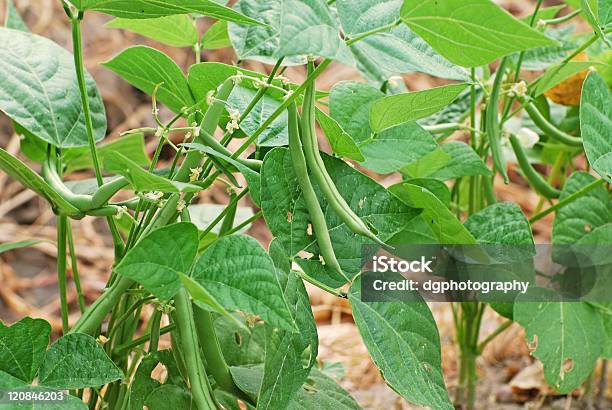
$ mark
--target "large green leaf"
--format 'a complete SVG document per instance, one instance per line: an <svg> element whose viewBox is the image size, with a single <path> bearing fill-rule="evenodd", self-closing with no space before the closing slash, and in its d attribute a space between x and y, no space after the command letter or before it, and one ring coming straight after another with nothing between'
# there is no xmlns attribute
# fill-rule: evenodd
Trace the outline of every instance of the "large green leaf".
<svg viewBox="0 0 612 410"><path fill-rule="evenodd" d="M101 145L97 149L98 158L100 163L104 164L109 155L117 151L140 166L150 166L150 161L145 152L144 137L144 133L136 133L109 142ZM68 173L79 170L93 168L93 164L91 156L91 152L88 147L74 149L62 150L62 159L66 168L64 172Z"/></svg>
<svg viewBox="0 0 612 410"><path fill-rule="evenodd" d="M297 182L289 150L284 148L276 148L266 155L262 169L262 209L268 226L273 234L282 244L291 257L305 251L318 255L308 261L320 265L318 257L319 252L316 241L309 233L310 216ZM403 229L406 224L418 214L417 210L404 204L375 181L340 160L325 155L323 159L330 176L353 211L367 224L373 227L381 240L386 241ZM362 246L373 243L370 239L354 234L342 221L329 206L324 196L317 190L317 195L325 216L335 253L343 270L350 273L357 273L360 269Z"/></svg>
<svg viewBox="0 0 612 410"><path fill-rule="evenodd" d="M56 209L60 212L67 215L77 215L81 212L62 197L48 184L44 181L42 177L33 171L25 164L15 157L10 154L6 151L0 148L0 169L13 178L14 178L27 188L29 188L43 197L50 203L52 207Z"/></svg>
<svg viewBox="0 0 612 410"><path fill-rule="evenodd" d="M361 408L352 396L331 378L317 368L313 368L310 373L306 382L298 392L292 403L291 402L287 410L318 410L323 409L346 410L360 410Z"/></svg>
<svg viewBox="0 0 612 410"><path fill-rule="evenodd" d="M202 37L201 44L202 49L207 50L212 50L219 49L232 46L229 36L228 29L228 23L225 21L217 21L208 29Z"/></svg>
<svg viewBox="0 0 612 410"><path fill-rule="evenodd" d="M117 18L107 23L105 27L112 28L124 29L152 39L164 44L176 47L193 47L198 41L198 33L191 17L187 15L173 15L156 18L148 19L139 19Z"/></svg>
<svg viewBox="0 0 612 410"><path fill-rule="evenodd" d="M388 385L404 398L416 404L437 409L453 409L445 387L441 364L440 340L436 324L427 305L415 291L413 301L407 302L388 301L366 303L361 300L361 281L359 277L352 285L349 292L349 299L355 321L364 342L374 362L380 370L383 377Z"/></svg>
<svg viewBox="0 0 612 410"><path fill-rule="evenodd" d="M419 2L405 1L401 11L401 19L438 52L452 62L465 67L473 67L490 63L498 58L515 52L554 44L554 41L515 18L489 0L424 0Z"/></svg>
<svg viewBox="0 0 612 410"><path fill-rule="evenodd" d="M466 228L477 238L480 243L497 244L526 245L533 244L533 238L529 223L519 206L513 203L507 202L500 202L492 205L482 210L471 215L465 223Z"/></svg>
<svg viewBox="0 0 612 410"><path fill-rule="evenodd" d="M98 387L124 377L123 373L108 356L104 350L92 336L80 333L73 333L64 336L55 341L45 355L39 371L39 381L41 385L59 389L78 389L88 387Z"/></svg>
<svg viewBox="0 0 612 410"><path fill-rule="evenodd" d="M172 15L194 13L201 14L221 20L233 21L248 24L260 24L255 20L245 16L229 8L224 6L217 1L209 0L165 0L163 1L155 0L70 0L81 10L87 10L98 11L118 17L136 19L147 19Z"/></svg>
<svg viewBox="0 0 612 410"><path fill-rule="evenodd" d="M47 347L51 330L49 323L41 319L34 319L26 317L9 327L0 325L0 370L10 374L18 378L26 383L31 383L35 376L41 363Z"/></svg>
<svg viewBox="0 0 612 410"><path fill-rule="evenodd" d="M382 83L394 75L410 72L423 72L437 77L460 80L467 80L468 75L465 70L452 64L435 52L430 46L407 27L401 26L362 39L350 46L357 63L357 67L368 79L377 83ZM368 31L381 28L398 20L402 0L340 0L336 2L339 16L344 31L348 36L353 37Z"/></svg>
<svg viewBox="0 0 612 410"><path fill-rule="evenodd" d="M350 51L339 34L339 26L334 16L324 0L283 0L281 5L280 24L280 43L275 57L307 55L321 56L340 61L349 65L354 65L354 61Z"/></svg>
<svg viewBox="0 0 612 410"><path fill-rule="evenodd" d="M595 229L608 223L612 222L612 203L608 192L603 186L599 186L572 202L558 210L554 221L552 233L552 241L554 244L567 245L571 245L577 242L582 238ZM561 193L560 201L596 180L593 176L584 172L575 172L568 179L565 184Z"/></svg>
<svg viewBox="0 0 612 410"><path fill-rule="evenodd" d="M519 295L514 306L514 319L525 328L527 341L535 345L536 349L532 354L543 363L546 380L554 389L561 393L569 393L580 385L593 370L596 362L602 351L602 341L605 335L600 315L591 306L584 302L572 302L564 301L552 291L540 288L532 288L524 295Z"/></svg>
<svg viewBox="0 0 612 410"><path fill-rule="evenodd" d="M466 87L466 83L461 83L437 87L421 91L404 93L385 97L374 102L371 108L370 117L370 123L374 132L379 132L394 126L426 117L435 113L453 102Z"/></svg>
<svg viewBox="0 0 612 410"><path fill-rule="evenodd" d="M266 354L264 368L264 374L257 403L257 409L275 409L286 408L307 378L311 369L316 362L318 346L318 339L316 325L310 306L310 301L302 280L295 274L291 273L287 276L284 293L296 322L297 327L301 329L299 333L283 331L267 331Z"/></svg>
<svg viewBox="0 0 612 410"><path fill-rule="evenodd" d="M277 59L275 55L280 45L280 32L282 0L240 0L236 6L236 10L262 23L268 24L265 26L256 26L244 25L232 23L228 25L229 36L232 44L237 54L240 59L251 59L263 62L269 64L274 64ZM305 60L303 57L290 57L283 60L284 65L304 64Z"/></svg>
<svg viewBox="0 0 612 410"><path fill-rule="evenodd" d="M490 175L490 171L474 150L468 145L459 141L452 141L442 145L436 150L404 168L402 172L414 178L420 178L425 177L443 180L449 180L465 176Z"/></svg>
<svg viewBox="0 0 612 410"><path fill-rule="evenodd" d="M245 119L240 123L240 127L246 134L250 135L255 132L280 105L282 102L269 95L265 94L255 105ZM287 145L288 141L287 114L286 109L265 129L257 139L257 145L262 146L278 146ZM245 111L256 94L255 90L242 87L235 87L228 99L229 106L237 110L241 113Z"/></svg>
<svg viewBox="0 0 612 410"><path fill-rule="evenodd" d="M435 195L425 188L407 183L400 183L390 187L389 190L408 205L417 208L423 208L422 217L436 236L439 242L443 244L475 244L476 240L449 209Z"/></svg>
<svg viewBox="0 0 612 410"><path fill-rule="evenodd" d="M196 226L190 223L183 222L170 225L154 230L142 239L131 249L114 269L119 274L132 279L140 283L153 294L162 299L170 299L181 287L179 273L187 273L190 269L198 248L198 232Z"/></svg>
<svg viewBox="0 0 612 410"><path fill-rule="evenodd" d="M158 381L150 377L157 364L162 364L165 368L167 372L166 383L177 384L182 381L182 379L171 350L163 350L151 353L145 355L139 365L129 389L128 404L127 408L130 410L142 410L146 398L151 392L162 384Z"/></svg>
<svg viewBox="0 0 612 410"><path fill-rule="evenodd" d="M371 139L366 143L360 146L361 152L366 160L361 162L361 166L382 174L395 172L420 159L438 148L438 144L434 140L431 134L426 131L415 122L410 122L386 130L373 135Z"/></svg>
<svg viewBox="0 0 612 410"><path fill-rule="evenodd" d="M62 148L86 146L88 142L81 98L74 66L73 55L55 43L41 36L15 30L0 28L0 70L3 74L0 83L0 109L21 126L34 135L51 144ZM86 73L87 92L89 97L93 125L94 137L96 141L103 139L106 132L106 117L103 103L93 79Z"/></svg>
<svg viewBox="0 0 612 410"><path fill-rule="evenodd" d="M437 145L430 134L413 122L391 128L376 134L372 130L370 123L370 108L379 102L384 95L371 85L348 81L337 83L331 90L330 103L330 115L338 124L358 145L360 152L366 160L361 162L364 167L380 173L388 173L396 171L417 160L435 149Z"/></svg>
<svg viewBox="0 0 612 410"><path fill-rule="evenodd" d="M2 410L87 410L88 408L84 402L75 396L66 395L65 400L59 401L19 401L12 404L2 404ZM53 392L57 392L57 390L36 386L29 385L5 372L0 371L0 388L4 390L15 391L25 391L43 394Z"/></svg>
<svg viewBox="0 0 612 410"><path fill-rule="evenodd" d="M149 172L145 170L137 163L119 152L114 151L107 154L104 163L104 168L109 171L122 175L127 179L134 190L140 192L149 192L158 191L166 193L179 192L197 192L201 190L199 186L187 183L177 182Z"/></svg>
<svg viewBox="0 0 612 410"><path fill-rule="evenodd" d="M273 263L269 256L256 240L247 236L226 236L214 242L196 262L191 272L192 279L214 295L219 302L227 309L235 309L257 315L273 326L290 331L296 331L295 321L292 316L277 277Z"/></svg>
<svg viewBox="0 0 612 410"><path fill-rule="evenodd" d="M248 366L263 363L265 355L266 329L267 325L260 321L252 321L242 315L236 314L238 320L242 322L249 322L237 325L234 320L230 320L224 317L219 316L214 320L215 330L224 358L229 366Z"/></svg>
<svg viewBox="0 0 612 410"><path fill-rule="evenodd" d="M555 45L536 48L525 51L522 68L526 70L543 70L554 64L562 62L566 58L569 53L577 47L576 40L572 35L576 29L575 25L570 24L564 26L548 28L544 31L545 35L557 41ZM518 59L518 54L513 58Z"/></svg>
<svg viewBox="0 0 612 410"><path fill-rule="evenodd" d="M138 89L150 95L154 92L156 87L160 84L155 97L174 112L179 113L182 108L194 106L195 102L183 73L179 66L165 54L152 48L144 46L134 46L126 49L102 65L116 73Z"/></svg>
<svg viewBox="0 0 612 410"><path fill-rule="evenodd" d="M590 164L596 172L609 182L612 182L612 97L605 81L599 74L592 72L587 77L583 85L580 109L580 127L585 151Z"/></svg>

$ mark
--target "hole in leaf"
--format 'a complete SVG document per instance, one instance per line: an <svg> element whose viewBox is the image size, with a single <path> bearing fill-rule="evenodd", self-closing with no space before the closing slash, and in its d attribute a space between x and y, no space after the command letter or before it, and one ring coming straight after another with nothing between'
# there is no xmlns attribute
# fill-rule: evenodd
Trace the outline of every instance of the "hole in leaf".
<svg viewBox="0 0 612 410"><path fill-rule="evenodd" d="M585 224L584 227L584 231L587 232L587 233L592 231L592 226L589 224Z"/></svg>
<svg viewBox="0 0 612 410"><path fill-rule="evenodd" d="M313 235L313 231L312 224L309 223L307 226L307 230L306 231L308 236L312 236Z"/></svg>
<svg viewBox="0 0 612 410"><path fill-rule="evenodd" d="M538 345L538 336L536 335L535 334L532 340L532 341L527 343L528 348L530 352L530 353L536 350Z"/></svg>
<svg viewBox="0 0 612 410"><path fill-rule="evenodd" d="M248 408L246 404L246 403L239 399L238 398L237 403L238 407L242 410L246 410Z"/></svg>
<svg viewBox="0 0 612 410"><path fill-rule="evenodd" d="M565 359L561 367L560 372L560 379L563 380L566 373L568 373L572 371L573 367L573 359L569 358Z"/></svg>
<svg viewBox="0 0 612 410"><path fill-rule="evenodd" d="M292 222L293 215L291 211L288 211L287 214L287 220L288 222Z"/></svg>
<svg viewBox="0 0 612 410"><path fill-rule="evenodd" d="M158 381L163 384L166 380L168 376L168 371L166 367L163 363L159 362L151 372L150 374L150 378Z"/></svg>
<svg viewBox="0 0 612 410"><path fill-rule="evenodd" d="M363 209L363 207L365 203L366 198L365 197L361 199L360 198L358 205L359 209Z"/></svg>
<svg viewBox="0 0 612 410"><path fill-rule="evenodd" d="M237 345L240 346L241 346L242 342L242 337L240 333L239 332L235 332L234 334L234 338Z"/></svg>

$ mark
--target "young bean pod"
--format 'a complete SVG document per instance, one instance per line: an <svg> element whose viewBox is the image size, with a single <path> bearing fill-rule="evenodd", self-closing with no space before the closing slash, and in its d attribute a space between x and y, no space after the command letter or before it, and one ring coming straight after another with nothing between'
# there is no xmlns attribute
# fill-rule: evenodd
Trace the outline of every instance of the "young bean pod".
<svg viewBox="0 0 612 410"><path fill-rule="evenodd" d="M328 173L318 148L318 143L315 128L315 87L314 82L307 87L304 95L301 128L301 136L307 164L311 170L316 181L326 198L330 206L348 227L356 234L364 236L383 246L387 246L383 241L379 239L351 209L338 190ZM313 63L309 61L309 73L313 72Z"/></svg>
<svg viewBox="0 0 612 410"><path fill-rule="evenodd" d="M518 140L514 135L510 135L510 142L522 171L524 175L534 189L539 193L548 199L557 198L560 196L560 191L549 185L547 181L532 167L527 158L527 156L523 148Z"/></svg>
<svg viewBox="0 0 612 410"><path fill-rule="evenodd" d="M520 101L523 105L527 113L533 122L548 136L552 139L572 147L582 147L583 143L581 138L570 135L560 130L545 118L534 104L526 98L521 98Z"/></svg>
<svg viewBox="0 0 612 410"><path fill-rule="evenodd" d="M498 114L498 108L500 91L505 69L508 59L503 57L498 68L491 92L489 96L486 112L486 131L489 138L489 142L494 165L496 170L502 175L505 183L509 183L506 167L506 162L501 149L501 133Z"/></svg>
<svg viewBox="0 0 612 410"><path fill-rule="evenodd" d="M329 233L324 214L321 208L308 175L308 169L300 138L299 123L296 105L293 102L288 108L288 123L289 147L295 174L299 185L302 191L311 220L313 231L316 237L320 252L326 265L343 276L342 270L336 258Z"/></svg>

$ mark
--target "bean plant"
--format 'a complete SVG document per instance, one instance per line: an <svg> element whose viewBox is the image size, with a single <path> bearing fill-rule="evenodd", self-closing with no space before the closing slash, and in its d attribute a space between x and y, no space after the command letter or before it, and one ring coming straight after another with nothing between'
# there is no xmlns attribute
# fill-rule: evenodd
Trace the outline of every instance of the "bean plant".
<svg viewBox="0 0 612 410"><path fill-rule="evenodd" d="M358 409L358 403L336 382L327 364L317 361L318 335L304 282L350 302L354 321L385 383L408 402L434 409L475 408L478 378L477 359L488 343L514 323L521 325L550 387L563 395L583 386L600 360L612 356L612 304L563 301L451 302L459 361L458 383L450 395L442 371L439 333L428 303L416 293L411 301L363 302L361 295L361 258L364 245L389 249L406 244L486 244L533 245L532 223L553 216L552 244L598 244L612 241L612 120L610 56L611 0L574 0L565 5L546 7L538 0L528 16L516 18L490 0L239 0L231 8L213 0L61 0L72 34L72 52L28 30L11 0L6 0L6 26L0 29L0 108L22 137L20 156L0 148L0 169L48 202L56 218L57 275L63 334L49 346L51 327L45 320L26 317L9 326L0 323L0 388L34 392L69 391L60 408L159 409ZM94 11L114 16L106 28L134 32L169 46L193 49L193 64L184 72L169 56L155 48L136 44L101 65L150 97L154 127L124 130L120 137L104 143L107 132L105 108L96 83L84 68L82 27ZM104 292L88 306L80 286L73 225L82 218L102 218L112 237L115 257ZM527 216L515 202L501 202L499 187L511 179L527 185L541 200L535 212ZM230 201L208 222L201 223L198 194L214 186L227 186ZM339 81L329 90L316 89L318 77L340 65L351 66L363 76L361 81ZM400 75L415 71L440 79L438 87L408 91ZM266 250L244 230L261 218L274 238ZM481 336L481 320L489 308L506 319L494 332ZM209 50L233 47L236 64L208 61ZM79 318L70 321L66 287L77 286ZM393 186L382 186L372 174L399 174ZM259 210L242 217L238 202L245 197ZM302 82L292 82L284 75L287 67L305 72ZM242 68L251 59L267 65L265 73ZM158 142L152 158L144 154L144 137ZM95 178L75 180L70 174L90 169ZM34 244L34 240L1 245L1 251ZM318 130L328 140L329 152L319 150ZM151 372L160 365L166 370L164 379L152 378ZM138 330L143 312L151 312L144 332ZM161 335L169 335L171 348L161 349ZM566 90L577 75L582 88ZM172 152L173 161L160 161L163 152ZM202 34L200 19L213 20ZM53 407L51 402L37 402L32 408Z"/></svg>

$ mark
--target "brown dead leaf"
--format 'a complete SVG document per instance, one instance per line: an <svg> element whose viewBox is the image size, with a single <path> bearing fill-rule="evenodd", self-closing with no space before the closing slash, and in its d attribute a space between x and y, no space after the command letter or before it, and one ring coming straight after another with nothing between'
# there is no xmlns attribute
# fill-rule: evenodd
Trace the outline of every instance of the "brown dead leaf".
<svg viewBox="0 0 612 410"><path fill-rule="evenodd" d="M544 93L544 96L556 103L567 106L579 106L582 87L584 81L588 73L588 69L580 72L556 85ZM582 53L573 59L573 61L586 61L587 57L586 53Z"/></svg>

